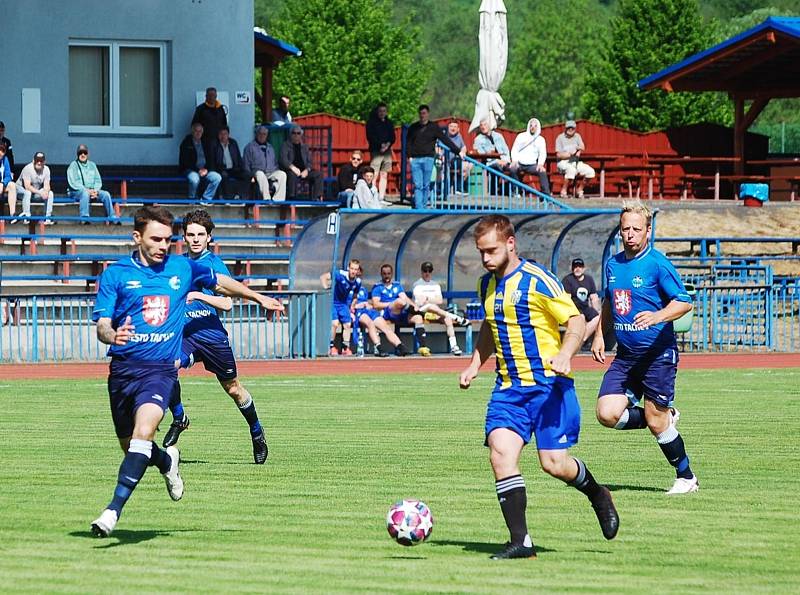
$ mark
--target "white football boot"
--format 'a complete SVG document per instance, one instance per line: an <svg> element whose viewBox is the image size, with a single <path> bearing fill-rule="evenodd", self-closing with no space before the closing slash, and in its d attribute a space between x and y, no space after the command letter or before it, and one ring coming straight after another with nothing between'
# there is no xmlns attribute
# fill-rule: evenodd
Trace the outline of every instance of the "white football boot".
<svg viewBox="0 0 800 595"><path fill-rule="evenodd" d="M94 535L101 538L109 536L113 531L118 520L118 516L116 511L109 509L105 509L101 514L91 525L91 530Z"/></svg>
<svg viewBox="0 0 800 595"><path fill-rule="evenodd" d="M182 498L184 490L184 485L179 473L179 460L180 456L179 451L175 446L171 446L166 449L167 454L171 457L171 465L169 470L163 474L169 495L173 501L177 501Z"/></svg>
<svg viewBox="0 0 800 595"><path fill-rule="evenodd" d="M680 478L676 478L675 482L670 490L665 493L668 495L682 495L698 491L699 487L699 483L696 475L693 475L691 479Z"/></svg>

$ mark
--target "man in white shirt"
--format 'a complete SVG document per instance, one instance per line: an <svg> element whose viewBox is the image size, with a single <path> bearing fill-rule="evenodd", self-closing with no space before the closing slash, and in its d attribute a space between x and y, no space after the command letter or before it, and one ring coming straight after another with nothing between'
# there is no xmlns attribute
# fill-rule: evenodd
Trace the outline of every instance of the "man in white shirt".
<svg viewBox="0 0 800 595"><path fill-rule="evenodd" d="M412 293L416 309L423 314L425 323L437 323L445 325L450 347L450 353L454 355L461 355L462 351L456 341L454 323L464 326L470 325L468 320L456 314L448 312L441 307L444 302L440 284L432 280L433 264L427 261L421 264L421 277L412 285Z"/></svg>
<svg viewBox="0 0 800 595"><path fill-rule="evenodd" d="M53 223L51 219L53 206L53 193L50 187L50 168L45 164L46 158L44 152L37 152L34 156L32 162L27 164L20 173L19 184L22 189L22 211L19 218L26 218L31 216L31 199L34 195L45 203L45 226Z"/></svg>

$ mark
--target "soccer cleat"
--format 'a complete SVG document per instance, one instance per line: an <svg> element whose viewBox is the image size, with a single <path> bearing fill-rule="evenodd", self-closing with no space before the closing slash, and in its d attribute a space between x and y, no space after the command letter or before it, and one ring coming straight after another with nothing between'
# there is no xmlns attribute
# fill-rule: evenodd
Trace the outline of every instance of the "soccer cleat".
<svg viewBox="0 0 800 595"><path fill-rule="evenodd" d="M602 533L607 540L613 539L617 534L619 526L619 517L613 502L611 493L606 486L601 486L601 491L592 501L592 507L594 510L601 527Z"/></svg>
<svg viewBox="0 0 800 595"><path fill-rule="evenodd" d="M253 455L255 464L264 464L268 456L268 446L264 434L262 433L252 439L253 445Z"/></svg>
<svg viewBox="0 0 800 595"><path fill-rule="evenodd" d="M670 408L671 421L671 425L675 427L675 425L676 427L681 415L680 411L673 407Z"/></svg>
<svg viewBox="0 0 800 595"><path fill-rule="evenodd" d="M336 347L330 347L329 354L329 356L334 357L339 355L339 352Z"/></svg>
<svg viewBox="0 0 800 595"><path fill-rule="evenodd" d="M427 357L431 356L431 352L430 348L426 347L421 347L418 349L418 353L420 356Z"/></svg>
<svg viewBox="0 0 800 595"><path fill-rule="evenodd" d="M389 357L390 354L380 349L380 347L376 346L374 353L375 356L378 357L382 358Z"/></svg>
<svg viewBox="0 0 800 595"><path fill-rule="evenodd" d="M402 343L398 345L397 345L395 349L395 353L399 356L404 357L409 355L409 353L406 347Z"/></svg>
<svg viewBox="0 0 800 595"><path fill-rule="evenodd" d="M177 443L180 434L189 427L190 423L188 416L185 413L181 421L174 420L171 424L163 440L162 444L165 448L173 446Z"/></svg>
<svg viewBox="0 0 800 595"><path fill-rule="evenodd" d="M351 356L353 355L352 350L348 347L344 347L341 354L343 356Z"/></svg>
<svg viewBox="0 0 800 595"><path fill-rule="evenodd" d="M184 484L179 472L179 466L180 456L179 451L175 446L170 446L165 450L171 459L171 464L169 470L162 474L164 478L169 495L173 501L177 501L182 498L184 490Z"/></svg>
<svg viewBox="0 0 800 595"><path fill-rule="evenodd" d="M514 544L507 542L503 550L492 555L490 559L494 560L513 559L517 558L522 559L526 558L531 559L536 559L536 554L535 549L532 544L530 547L523 544Z"/></svg>
<svg viewBox="0 0 800 595"><path fill-rule="evenodd" d="M676 478L675 482L670 490L665 493L668 495L680 495L695 492L699 490L699 483L695 474L690 479L680 478Z"/></svg>
<svg viewBox="0 0 800 595"><path fill-rule="evenodd" d="M465 327L469 326L471 324L469 320L466 318L462 316L455 316L453 319L456 324L460 326Z"/></svg>
<svg viewBox="0 0 800 595"><path fill-rule="evenodd" d="M457 356L461 356L463 352L457 345L451 348L450 351L451 354Z"/></svg>
<svg viewBox="0 0 800 595"><path fill-rule="evenodd" d="M116 511L109 509L105 509L101 514L91 525L91 530L94 535L101 538L108 537L113 531L118 520L118 515Z"/></svg>

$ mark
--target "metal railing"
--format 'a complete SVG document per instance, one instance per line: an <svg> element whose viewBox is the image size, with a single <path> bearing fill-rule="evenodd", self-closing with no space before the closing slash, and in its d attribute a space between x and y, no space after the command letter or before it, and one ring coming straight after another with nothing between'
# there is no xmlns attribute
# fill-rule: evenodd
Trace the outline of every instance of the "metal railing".
<svg viewBox="0 0 800 595"><path fill-rule="evenodd" d="M95 298L95 294L80 294L54 295L1 296L3 325L0 329L0 362L33 363L39 362L98 361L105 359L107 346L97 341L95 326L91 319ZM319 320L318 293L307 291L270 292L271 295L282 300L286 310L282 315L267 319L264 311L254 304L237 302L231 312L224 313L222 319L237 358L251 360L315 358L324 345L318 345L317 336Z"/></svg>

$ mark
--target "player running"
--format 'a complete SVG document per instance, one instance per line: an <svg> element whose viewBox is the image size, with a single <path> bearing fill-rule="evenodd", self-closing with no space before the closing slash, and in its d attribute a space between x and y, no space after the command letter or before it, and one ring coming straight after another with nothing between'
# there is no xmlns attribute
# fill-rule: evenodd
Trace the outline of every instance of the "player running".
<svg viewBox="0 0 800 595"><path fill-rule="evenodd" d="M358 275L360 261L356 259L350 259L347 270L341 269L337 270L334 277L331 316L331 336L329 352L330 357L340 355L349 356L353 355L350 347L353 316L356 300L356 294L361 285L361 279ZM330 289L332 284L332 279L330 271L322 274L320 278L323 288ZM342 350L336 348L335 341L340 325L342 329Z"/></svg>
<svg viewBox="0 0 800 595"><path fill-rule="evenodd" d="M595 333L592 345L592 358L601 363L605 362L604 336L613 326L618 342L617 354L603 378L596 407L597 418L603 426L621 430L650 428L668 462L676 469L677 478L667 494L676 495L698 491L698 481L691 469L683 440L676 427L679 414L672 406L679 357L672 322L692 309L691 301L676 270L667 258L649 244L652 215L644 204L636 202L624 206L620 216L620 231L624 250L608 261L605 268L606 289L602 306L601 323ZM636 399L644 398L644 407L631 404L627 392L631 392Z"/></svg>
<svg viewBox="0 0 800 595"><path fill-rule="evenodd" d="M265 309L282 310L283 306L276 300L256 293L226 275L217 274L205 264L180 256L168 255L172 234L173 215L162 207L144 207L135 212L133 238L136 248L131 255L109 266L102 275L92 316L97 325L97 338L110 346L108 353L111 358L108 388L113 423L120 445L125 453L118 475L117 485L111 501L90 527L97 537L107 537L114 530L124 506L149 466L156 466L164 477L170 498L180 500L185 489L179 473L179 453L176 447L161 450L153 440L171 396L178 386L177 365L180 356L186 297L193 285L231 296L239 296L261 304Z"/></svg>
<svg viewBox="0 0 800 595"><path fill-rule="evenodd" d="M479 279L478 293L486 313L470 364L461 374L459 380L461 389L468 389L482 365L492 354L496 355L496 384L488 405L485 427L486 443L490 450L490 460L496 481L497 497L511 537L505 548L493 555L491 559L536 558L534 545L528 533L526 518L527 494L519 463L522 450L534 434L540 465L544 471L584 493L591 503L606 539L613 539L618 532L619 520L609 489L597 483L583 461L570 456L568 448L577 443L580 427L580 409L571 375L571 359L581 345L586 322L556 277L538 264L520 258L516 252L514 229L509 219L501 215L490 215L481 219L473 234L487 274ZM559 333L559 325L567 326L562 344Z"/></svg>
<svg viewBox="0 0 800 595"><path fill-rule="evenodd" d="M230 297L216 295L207 289L195 286L187 296L186 315L182 341L181 368L188 368L201 360L206 370L215 374L221 386L234 401L249 427L252 444L254 463L264 464L268 456L268 448L264 430L261 424L251 395L238 379L236 363L227 333L219 317L218 310L230 311L233 305ZM185 215L182 227L188 251L186 255L193 261L204 264L219 274L230 276L230 272L222 260L208 249L212 239L212 232L215 226L207 210L195 210ZM180 434L189 427L190 421L181 401L179 386L170 407L174 419L163 440L163 446L168 447L177 443Z"/></svg>

